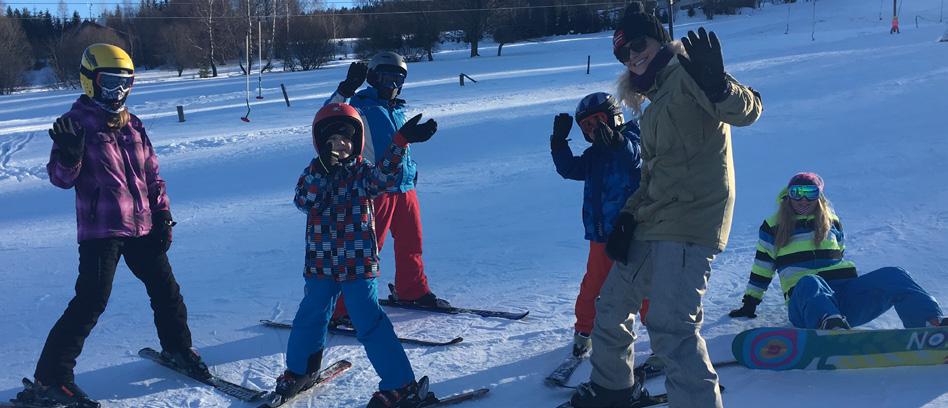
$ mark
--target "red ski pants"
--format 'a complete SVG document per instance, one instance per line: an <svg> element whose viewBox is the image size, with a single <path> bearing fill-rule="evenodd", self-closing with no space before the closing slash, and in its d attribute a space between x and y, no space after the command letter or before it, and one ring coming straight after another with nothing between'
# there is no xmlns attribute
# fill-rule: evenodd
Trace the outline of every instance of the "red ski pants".
<svg viewBox="0 0 948 408"><path fill-rule="evenodd" d="M576 323L574 327L575 331L587 334L591 333L596 313L596 300L603 284L613 265L613 261L607 256L605 249L605 243L590 241L590 248L587 263L587 270L582 281L575 306ZM648 309L648 299L644 299L640 311L641 322L645 325L645 319Z"/></svg>
<svg viewBox="0 0 948 408"><path fill-rule="evenodd" d="M380 252L390 229L394 241L395 271L395 287L399 297L403 299L414 300L430 292L422 258L422 229L419 203L415 189L404 193L385 192L374 199L375 231ZM337 302L333 317L348 315L341 295Z"/></svg>

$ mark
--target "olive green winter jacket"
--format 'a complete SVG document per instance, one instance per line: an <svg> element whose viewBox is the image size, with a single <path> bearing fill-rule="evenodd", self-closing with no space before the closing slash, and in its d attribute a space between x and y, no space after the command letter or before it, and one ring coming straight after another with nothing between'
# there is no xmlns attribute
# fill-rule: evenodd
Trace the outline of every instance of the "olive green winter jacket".
<svg viewBox="0 0 948 408"><path fill-rule="evenodd" d="M641 187L629 198L623 211L633 213L636 221L635 239L644 241L663 240L695 243L723 251L728 240L735 197L735 185L730 126L747 126L755 122L763 111L759 94L729 76L730 96L714 105L674 57L658 75L654 85L646 94L650 102L641 117L641 142L643 161Z"/></svg>

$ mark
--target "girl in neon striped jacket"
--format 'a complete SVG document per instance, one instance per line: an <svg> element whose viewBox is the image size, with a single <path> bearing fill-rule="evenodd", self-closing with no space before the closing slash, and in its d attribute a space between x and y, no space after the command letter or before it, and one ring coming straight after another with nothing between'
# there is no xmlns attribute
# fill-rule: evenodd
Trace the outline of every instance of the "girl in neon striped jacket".
<svg viewBox="0 0 948 408"><path fill-rule="evenodd" d="M842 226L823 192L824 182L816 173L799 173L794 176L778 196L779 210L762 223L755 260L743 300L743 306L728 313L732 317L756 317L755 311L775 274L779 275L780 283L788 308L790 322L796 327L811 329L847 329L867 323L894 306L905 328L946 325L948 321L935 299L916 283L905 270L897 267L884 267L859 276L854 263L844 259L845 244Z"/></svg>

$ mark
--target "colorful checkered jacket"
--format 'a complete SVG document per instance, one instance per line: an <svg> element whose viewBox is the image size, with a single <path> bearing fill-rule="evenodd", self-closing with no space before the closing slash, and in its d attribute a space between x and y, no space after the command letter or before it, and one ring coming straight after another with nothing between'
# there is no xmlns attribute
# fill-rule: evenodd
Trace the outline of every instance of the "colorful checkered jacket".
<svg viewBox="0 0 948 408"><path fill-rule="evenodd" d="M379 260L374 221L373 199L398 182L402 159L408 144L398 135L388 149L385 156L377 166L360 156L330 175L326 174L318 158L314 158L304 170L297 184L294 202L297 208L307 213L305 262L304 277L331 278L339 282L377 277Z"/></svg>

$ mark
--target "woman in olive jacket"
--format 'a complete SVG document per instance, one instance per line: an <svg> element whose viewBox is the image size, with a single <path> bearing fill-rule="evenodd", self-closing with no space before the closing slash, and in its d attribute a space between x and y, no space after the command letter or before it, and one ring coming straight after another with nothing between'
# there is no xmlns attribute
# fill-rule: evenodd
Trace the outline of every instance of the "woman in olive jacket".
<svg viewBox="0 0 948 408"><path fill-rule="evenodd" d="M720 45L715 34L701 29L678 42L671 39L657 18L644 12L640 3L631 4L614 36L614 54L628 68L619 79L619 94L623 102L641 115L642 171L641 186L622 209L607 243L607 254L616 261L601 291L592 336L592 380L581 387L572 398L574 408L603 406L641 397L641 383L633 378L634 317L644 297L650 300L648 331L653 352L666 366L666 385L670 402L676 406L722 407L717 377L708 357L706 345L699 332L703 318L702 297L706 290L713 258L726 247L736 193L729 126L746 126L756 122L762 111L760 95L725 73ZM651 103L642 111L641 106L646 97Z"/></svg>

